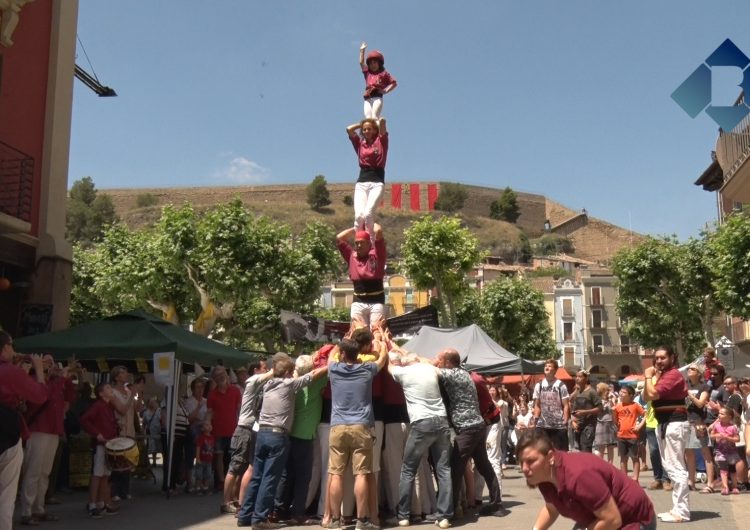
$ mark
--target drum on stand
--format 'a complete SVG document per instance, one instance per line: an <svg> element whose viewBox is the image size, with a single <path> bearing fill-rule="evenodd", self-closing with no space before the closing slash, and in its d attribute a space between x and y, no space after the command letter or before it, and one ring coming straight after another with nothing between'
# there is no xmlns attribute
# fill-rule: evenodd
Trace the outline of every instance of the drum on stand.
<svg viewBox="0 0 750 530"><path fill-rule="evenodd" d="M105 445L106 466L112 471L129 471L133 469L138 465L139 457L139 451L135 440L128 437L119 437L108 441Z"/></svg>

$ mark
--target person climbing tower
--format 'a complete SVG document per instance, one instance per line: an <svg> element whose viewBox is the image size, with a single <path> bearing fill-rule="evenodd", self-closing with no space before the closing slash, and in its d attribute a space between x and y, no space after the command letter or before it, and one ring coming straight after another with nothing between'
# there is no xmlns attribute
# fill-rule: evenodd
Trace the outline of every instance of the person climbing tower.
<svg viewBox="0 0 750 530"><path fill-rule="evenodd" d="M362 42L360 46L360 52L359 57L361 69L365 79L366 88L364 94L364 118L380 119L381 115L383 103L383 95L391 92L397 85L397 81L384 67L384 57L382 53L376 50L369 52L365 61L365 53L367 46L366 42Z"/></svg>

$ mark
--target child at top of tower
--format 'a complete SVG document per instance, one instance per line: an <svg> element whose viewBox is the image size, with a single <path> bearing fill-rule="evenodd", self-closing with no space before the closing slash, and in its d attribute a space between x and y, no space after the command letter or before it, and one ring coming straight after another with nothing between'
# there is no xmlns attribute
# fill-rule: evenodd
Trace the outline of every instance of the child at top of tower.
<svg viewBox="0 0 750 530"><path fill-rule="evenodd" d="M397 80L384 69L384 57L382 53L376 50L370 52L365 59L366 43L362 42L360 48L360 53L359 57L361 69L365 79L366 86L364 94L364 117L376 119L380 118L383 104L382 100L382 96L392 91L397 85Z"/></svg>

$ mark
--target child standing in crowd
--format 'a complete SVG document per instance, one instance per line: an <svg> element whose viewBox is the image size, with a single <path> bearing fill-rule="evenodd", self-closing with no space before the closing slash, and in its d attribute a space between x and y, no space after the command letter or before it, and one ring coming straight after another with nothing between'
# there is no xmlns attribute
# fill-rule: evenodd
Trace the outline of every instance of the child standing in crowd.
<svg viewBox="0 0 750 530"><path fill-rule="evenodd" d="M210 422L206 421L202 423L201 432L196 441L196 448L197 462L195 468L195 482L198 495L204 495L209 493L209 488L213 478L213 468L212 463L214 458L215 446L215 437L211 434L212 426Z"/></svg>
<svg viewBox="0 0 750 530"><path fill-rule="evenodd" d="M118 436L119 427L115 414L115 409L111 403L114 398L113 388L108 383L100 383L95 389L97 399L80 418L80 425L91 436L94 447L93 466L89 489L89 503L87 507L89 516L93 518L101 518L103 513L110 514L117 513L118 508L111 505L111 494L109 477L111 473L106 465L105 452L105 446L106 442Z"/></svg>
<svg viewBox="0 0 750 530"><path fill-rule="evenodd" d="M389 74L384 68L384 56L378 51L373 51L368 54L365 61L366 42L362 42L360 48L359 60L361 69L365 79L366 87L364 94L364 117L376 119L380 118L383 104L382 99L383 95L388 93L395 89L397 85L396 79Z"/></svg>
<svg viewBox="0 0 750 530"><path fill-rule="evenodd" d="M614 407L614 419L618 429L617 436L619 453L622 473L628 474L628 457L632 458L634 469L633 479L638 482L640 472L639 447L639 433L645 422L638 419L644 416L644 411L640 404L634 402L635 391L632 386L626 385L620 389L620 403Z"/></svg>
<svg viewBox="0 0 750 530"><path fill-rule="evenodd" d="M152 465L156 467L156 461L157 453L160 452L161 436L161 411L156 396L149 399L146 410L143 413L143 422L145 433L147 437L147 449L148 453L152 458Z"/></svg>
<svg viewBox="0 0 750 530"><path fill-rule="evenodd" d="M714 455L720 474L722 485L722 495L729 495L729 469L734 467L739 461L739 456L736 444L740 441L738 429L734 422L734 411L728 407L721 407L719 413L717 421L712 424L709 429L711 438L714 442ZM736 472L732 472L732 479L734 486L730 493L734 494L739 494Z"/></svg>
<svg viewBox="0 0 750 530"><path fill-rule="evenodd" d="M604 458L606 452L606 458L609 463L613 463L614 455L614 448L617 444L616 429L613 420L613 407L615 404L610 400L609 393L609 386L605 383L601 382L596 385L596 390L601 400L602 406L602 410L597 419L594 447L594 453Z"/></svg>

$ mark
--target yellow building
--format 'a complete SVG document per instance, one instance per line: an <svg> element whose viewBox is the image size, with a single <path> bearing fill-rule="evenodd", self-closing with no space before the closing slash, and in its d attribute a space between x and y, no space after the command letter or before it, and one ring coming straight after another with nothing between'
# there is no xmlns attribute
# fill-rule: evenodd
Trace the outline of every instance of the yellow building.
<svg viewBox="0 0 750 530"><path fill-rule="evenodd" d="M384 287L389 317L397 316L430 304L430 291L420 290L413 287L411 280L402 275L396 274L384 278ZM331 307L337 308L350 307L353 302L353 286L350 280L335 282L331 287Z"/></svg>

